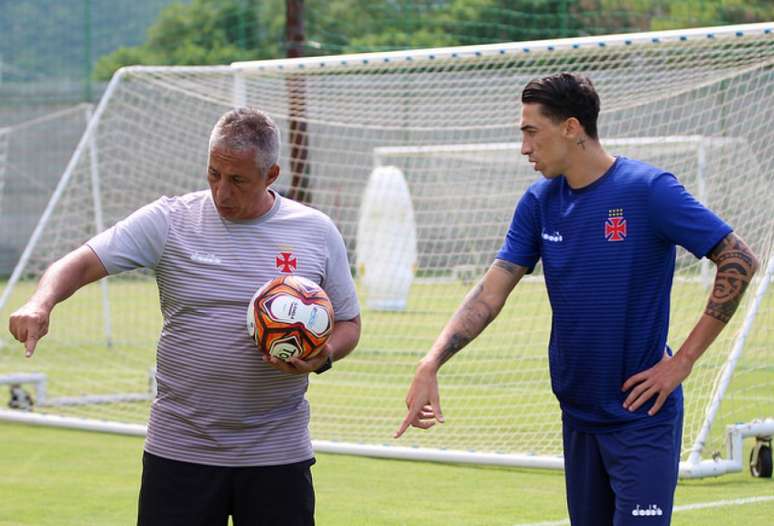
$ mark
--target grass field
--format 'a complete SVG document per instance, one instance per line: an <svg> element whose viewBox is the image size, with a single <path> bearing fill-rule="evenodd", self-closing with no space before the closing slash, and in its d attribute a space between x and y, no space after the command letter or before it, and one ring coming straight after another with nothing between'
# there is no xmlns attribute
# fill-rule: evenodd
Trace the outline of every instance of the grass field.
<svg viewBox="0 0 774 526"><path fill-rule="evenodd" d="M549 388L545 347L549 331L549 311L542 282L522 283L499 318L473 345L444 367L441 387L447 423L425 434L412 429L399 443L389 438L405 412L403 398L417 362L469 287L459 283L416 284L406 313L363 312L364 331L358 351L336 366L335 374L313 377L309 395L313 407L312 432L316 439L488 451L560 454L559 410ZM383 460L320 454L314 473L318 494L318 523L325 525L492 525L559 524L565 518L563 476L557 472ZM141 439L0 423L0 525L133 524L140 471ZM55 311L50 332L31 361L23 359L19 346L3 334L0 343L0 375L12 372L43 372L49 376L49 397L125 392L146 392L160 322L157 293L152 283L118 279L110 282L113 346L105 346L97 285L85 288ZM673 525L762 525L774 522L774 482L752 478L747 472L714 479L680 482ZM705 456L723 448L723 429L726 424L774 414L774 306L769 292L724 401ZM742 318L738 317L722 338L699 363L686 386L687 409L686 434L695 433ZM706 292L695 282L675 285L670 343L677 345L702 308ZM149 406L143 403L58 407L59 414L145 423ZM23 282L1 314L3 319L30 294L33 285Z"/></svg>
<svg viewBox="0 0 774 526"><path fill-rule="evenodd" d="M521 283L499 317L478 339L443 368L441 386L444 411L457 424L402 439L400 445L454 449L561 455L559 407L550 390L546 348L550 326L550 312L542 282ZM415 366L470 286L457 282L415 284L406 312L363 311L363 333L357 351L336 366L335 375L312 376L309 397L313 404L312 431L315 439L375 444L385 443L404 414L403 400ZM49 398L118 393L147 393L155 346L161 324L155 283L146 280L110 279L112 347L105 346L99 286L88 286L53 311L50 334L40 342L35 358L27 361L6 332L0 338L0 374L31 372L47 374ZM774 309L771 290L747 342L707 452L723 450L724 425L774 414ZM737 316L718 342L703 356L686 384L685 447L690 446L703 421L706 406L744 316ZM670 344L677 346L701 311L707 294L698 283L680 282L674 288ZM148 404L79 405L56 408L55 413L141 424L147 420ZM32 283L21 283L0 316L3 320L31 293Z"/></svg>
<svg viewBox="0 0 774 526"><path fill-rule="evenodd" d="M373 459L335 455L319 455L313 472L317 494L317 523L322 526L450 526L558 524L565 518L563 476L558 472ZM135 520L137 494L139 486L142 439L128 437L0 423L0 526L19 526L132 525ZM774 516L774 482L770 479L753 479L746 472L715 479L683 481L678 486L673 526L769 526Z"/></svg>

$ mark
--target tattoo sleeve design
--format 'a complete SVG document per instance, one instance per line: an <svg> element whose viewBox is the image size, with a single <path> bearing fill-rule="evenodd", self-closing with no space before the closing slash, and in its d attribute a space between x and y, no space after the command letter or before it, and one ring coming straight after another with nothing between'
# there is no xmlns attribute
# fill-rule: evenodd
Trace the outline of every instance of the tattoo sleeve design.
<svg viewBox="0 0 774 526"><path fill-rule="evenodd" d="M726 324L731 318L738 307L742 297L757 267L757 263L754 255L749 248L739 237L732 233L721 241L707 257L718 266L712 293L705 311L706 314Z"/></svg>
<svg viewBox="0 0 774 526"><path fill-rule="evenodd" d="M503 260L499 259L495 259L493 265L508 272L512 274L516 274L521 267L519 265Z"/></svg>
<svg viewBox="0 0 774 526"><path fill-rule="evenodd" d="M441 360L441 363L444 363L450 359L455 354L470 342L470 338L467 337L459 333L453 333L447 345L443 348Z"/></svg>
<svg viewBox="0 0 774 526"><path fill-rule="evenodd" d="M501 306L493 305L484 299L484 288L482 279L468 294L460 307L455 314L451 323L454 328L441 352L441 363L443 364L483 331L499 312ZM496 259L492 265L510 274L517 281L527 268L504 260Z"/></svg>
<svg viewBox="0 0 774 526"><path fill-rule="evenodd" d="M455 354L464 347L488 325L494 317L491 307L484 302L481 298L483 287L480 282L468 295L460 308L455 315L455 325L458 329L452 333L442 351L441 359L441 363L445 363Z"/></svg>

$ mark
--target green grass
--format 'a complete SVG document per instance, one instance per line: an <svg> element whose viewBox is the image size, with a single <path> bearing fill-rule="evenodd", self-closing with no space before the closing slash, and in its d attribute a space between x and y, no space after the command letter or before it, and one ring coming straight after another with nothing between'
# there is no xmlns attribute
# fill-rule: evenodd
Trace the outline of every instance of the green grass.
<svg viewBox="0 0 774 526"><path fill-rule="evenodd" d="M548 385L546 350L550 314L542 283L521 283L500 316L486 332L442 369L441 392L447 423L428 432L412 430L398 442L389 437L406 412L403 400L415 366L470 286L455 283L416 284L407 311L399 313L363 311L364 332L357 352L336 365L334 373L311 378L312 434L317 439L456 449L553 454L560 452L559 411ZM565 517L563 479L560 473L519 469L494 468L320 455L314 473L318 495L318 523L324 525L511 525L559 520ZM0 525L133 524L140 473L141 439L14 425L0 422ZM49 377L49 396L145 391L160 324L157 293L152 283L113 278L110 287L114 345L106 347L99 304L100 288L90 285L55 310L50 332L31 361L23 358L20 345L0 335L0 375L10 372L45 372ZM774 291L762 303L761 314L747 343L705 452L723 451L724 425L774 414ZM742 319L738 317L698 364L686 385L686 436L699 430L705 406ZM746 472L702 481L683 481L678 488L677 505L774 495L772 480L752 479ZM755 525L772 524L773 501L676 513L673 525ZM670 344L677 346L702 310L706 291L694 283L675 283ZM147 403L69 407L59 414L142 423L147 421ZM31 293L32 283L22 283L0 315L3 320ZM0 403L5 404L5 389L0 385Z"/></svg>
<svg viewBox="0 0 774 526"><path fill-rule="evenodd" d="M561 472L389 460L321 454L313 470L317 496L317 521L320 526L435 526L515 525L558 520L566 518L563 477ZM22 526L129 525L134 523L141 470L142 439L138 438L0 423L0 526ZM677 489L676 506L774 495L774 482L770 479L753 479L745 472L714 479L682 481ZM674 526L767 526L774 515L774 500L749 504L676 512L673 521Z"/></svg>
<svg viewBox="0 0 774 526"><path fill-rule="evenodd" d="M444 412L455 424L430 433L410 435L400 445L559 455L560 451L559 410L549 386L546 346L550 328L550 311L543 283L527 280L520 284L495 322L463 352L442 369L441 387ZM315 439L376 443L387 442L395 425L404 417L403 399L416 365L470 287L458 282L415 283L406 312L363 311L363 332L358 350L336 366L335 374L313 377L309 395L314 409L311 426ZM112 346L105 345L99 285L87 286L54 311L49 335L42 340L33 360L24 360L18 344L0 334L0 374L15 372L39 372L47 374L49 397L147 391L148 377L161 324L155 282L120 278L110 280L111 315L113 323ZM774 414L774 332L767 328L774 325L773 290L762 306L762 315L749 337L709 443L708 454L724 450L724 425ZM738 315L697 365L686 383L685 447L689 447L701 427L708 401L743 318ZM670 344L677 348L701 312L707 293L699 284L677 280L674 288ZM148 414L148 404L97 405L62 408L61 414L144 424ZM32 293L32 282L21 282L0 317L4 319Z"/></svg>

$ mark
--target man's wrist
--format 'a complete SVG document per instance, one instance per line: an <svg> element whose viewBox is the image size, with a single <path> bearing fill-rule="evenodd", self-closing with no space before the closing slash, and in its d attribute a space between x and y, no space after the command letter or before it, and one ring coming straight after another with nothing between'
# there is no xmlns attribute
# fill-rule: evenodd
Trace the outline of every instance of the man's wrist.
<svg viewBox="0 0 774 526"><path fill-rule="evenodd" d="M681 349L673 355L672 358L682 365L692 371L693 366L696 361L698 357L694 354L689 351L684 349Z"/></svg>
<svg viewBox="0 0 774 526"><path fill-rule="evenodd" d="M327 354L327 356L325 362L318 368L314 370L315 375L316 374L321 374L326 371L332 368L332 365L333 361L331 355L332 354Z"/></svg>
<svg viewBox="0 0 774 526"><path fill-rule="evenodd" d="M29 299L28 305L34 306L35 309L39 311L43 311L50 314L57 302L52 299L43 297L37 297L34 295Z"/></svg>
<svg viewBox="0 0 774 526"><path fill-rule="evenodd" d="M417 367L417 372L422 371L431 374L437 374L441 366L442 365L438 356L430 354L421 359Z"/></svg>

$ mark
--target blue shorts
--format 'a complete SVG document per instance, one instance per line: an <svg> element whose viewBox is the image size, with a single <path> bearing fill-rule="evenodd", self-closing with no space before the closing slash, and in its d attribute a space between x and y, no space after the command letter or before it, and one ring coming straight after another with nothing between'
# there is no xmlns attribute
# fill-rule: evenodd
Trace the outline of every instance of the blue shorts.
<svg viewBox="0 0 774 526"><path fill-rule="evenodd" d="M565 424L563 428L565 475L569 516L572 526L669 526L671 518L673 499L678 477L682 431L682 409L674 419L655 423L649 426L601 433L589 433L576 431Z"/></svg>

